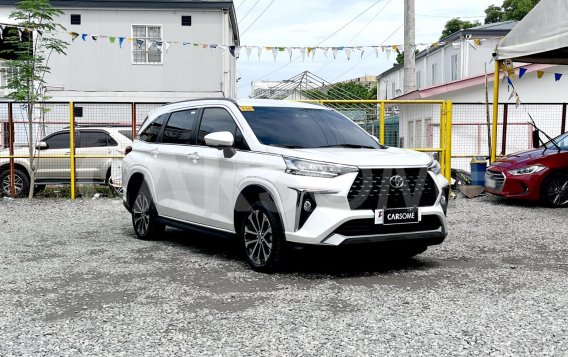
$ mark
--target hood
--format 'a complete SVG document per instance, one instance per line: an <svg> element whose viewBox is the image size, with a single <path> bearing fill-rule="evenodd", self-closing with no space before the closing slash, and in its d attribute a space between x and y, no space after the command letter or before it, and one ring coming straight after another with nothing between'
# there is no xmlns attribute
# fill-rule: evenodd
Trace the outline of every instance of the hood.
<svg viewBox="0 0 568 357"><path fill-rule="evenodd" d="M545 151L543 147L539 147L541 148L532 149L511 154L497 160L492 166L497 166L504 167L508 168L525 166L537 163L541 160L549 156L558 154L558 151L555 149L548 149Z"/></svg>
<svg viewBox="0 0 568 357"><path fill-rule="evenodd" d="M337 148L290 149L271 146L266 146L267 152L280 155L325 162L357 166L358 167L423 167L428 165L432 159L426 154L415 151L397 148L377 149Z"/></svg>

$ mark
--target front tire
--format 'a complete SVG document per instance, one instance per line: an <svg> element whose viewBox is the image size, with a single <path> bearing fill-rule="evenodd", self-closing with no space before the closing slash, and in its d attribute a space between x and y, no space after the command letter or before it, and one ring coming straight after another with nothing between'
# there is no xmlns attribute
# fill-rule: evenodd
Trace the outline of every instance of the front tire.
<svg viewBox="0 0 568 357"><path fill-rule="evenodd" d="M157 222L157 214L152 197L145 183L143 183L134 201L132 208L132 221L134 230L138 238L144 240L150 240L159 238L161 234L165 231L165 225Z"/></svg>
<svg viewBox="0 0 568 357"><path fill-rule="evenodd" d="M541 190L541 194L543 202L548 206L556 208L564 207L568 207L568 173L558 173L553 175L546 179L542 186Z"/></svg>
<svg viewBox="0 0 568 357"><path fill-rule="evenodd" d="M14 181L15 197L20 198L24 198L28 196L29 191L30 187L30 183L29 178L26 173L25 173L19 169L14 169ZM0 175L0 188L2 191L2 195L9 197L11 197L10 188L10 171L5 169Z"/></svg>
<svg viewBox="0 0 568 357"><path fill-rule="evenodd" d="M272 205L259 201L251 205L245 214L242 215L242 221L240 225L240 241L245 258L250 266L256 271L269 273L277 271L282 265L284 249L284 233L278 216L274 209L270 209Z"/></svg>

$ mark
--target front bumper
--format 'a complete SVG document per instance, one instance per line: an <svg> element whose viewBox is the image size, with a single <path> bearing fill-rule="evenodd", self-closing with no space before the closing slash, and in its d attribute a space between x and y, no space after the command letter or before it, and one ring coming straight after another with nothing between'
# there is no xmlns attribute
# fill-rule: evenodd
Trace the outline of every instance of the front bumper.
<svg viewBox="0 0 568 357"><path fill-rule="evenodd" d="M506 169L503 169L497 166L498 167L491 167L487 170L485 175L486 185L485 190L490 193L499 196L507 198L530 200L540 200L540 187L543 180L548 171L546 170L533 174L514 176L509 174Z"/></svg>
<svg viewBox="0 0 568 357"><path fill-rule="evenodd" d="M332 246L361 243L388 242L419 241L426 245L439 244L447 237L447 229L445 215L445 207L442 206L443 200L447 202L448 182L441 176L433 176L437 189L437 198L434 205L426 207L419 207L420 222L395 225L374 224L375 212L371 209L350 209L347 194L352 183L355 178L355 173L348 177L341 178L343 189L339 190L335 189L331 186L312 188L311 197L316 201L316 207L307 220L298 228L297 219L293 219L286 226L286 239L290 242L301 244ZM293 186L300 187L303 179L295 176L293 182L288 182L288 189L295 194L298 190ZM294 212L290 212L289 216L298 217L298 203ZM299 199L295 201L300 204L303 202Z"/></svg>

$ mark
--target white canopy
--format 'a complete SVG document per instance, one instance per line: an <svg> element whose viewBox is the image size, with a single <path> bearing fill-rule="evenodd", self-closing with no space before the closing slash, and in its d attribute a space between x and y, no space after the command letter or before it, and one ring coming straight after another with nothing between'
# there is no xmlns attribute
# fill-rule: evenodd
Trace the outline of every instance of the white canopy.
<svg viewBox="0 0 568 357"><path fill-rule="evenodd" d="M541 0L499 43L496 50L496 60L512 59L516 62L556 64L568 64L568 0Z"/></svg>

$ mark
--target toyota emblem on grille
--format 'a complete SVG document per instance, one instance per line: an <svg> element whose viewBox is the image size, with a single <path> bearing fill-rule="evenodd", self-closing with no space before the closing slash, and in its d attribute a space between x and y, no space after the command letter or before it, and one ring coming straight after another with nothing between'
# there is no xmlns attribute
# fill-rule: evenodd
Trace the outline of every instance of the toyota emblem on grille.
<svg viewBox="0 0 568 357"><path fill-rule="evenodd" d="M404 178L398 175L394 175L396 176L392 176L390 180L390 186L398 189L404 186Z"/></svg>

